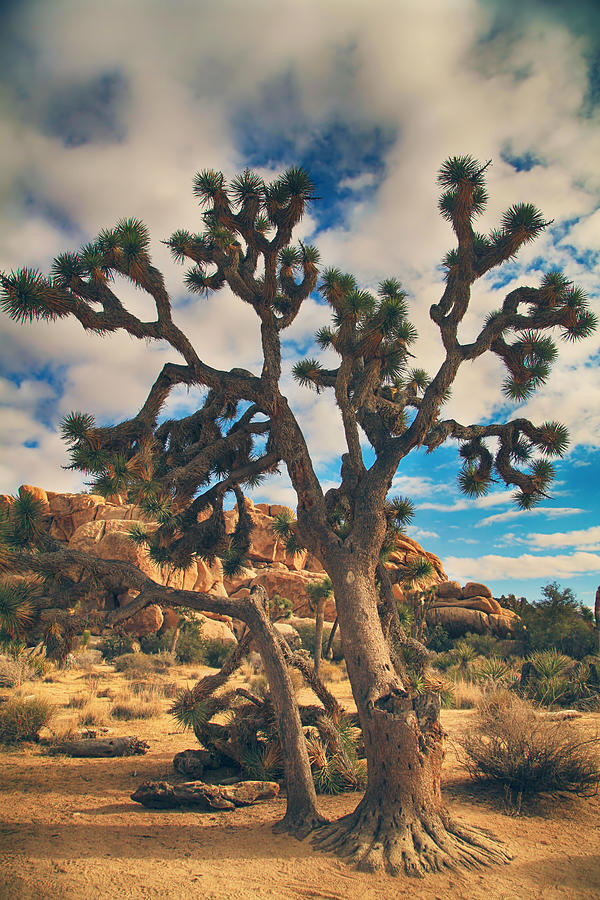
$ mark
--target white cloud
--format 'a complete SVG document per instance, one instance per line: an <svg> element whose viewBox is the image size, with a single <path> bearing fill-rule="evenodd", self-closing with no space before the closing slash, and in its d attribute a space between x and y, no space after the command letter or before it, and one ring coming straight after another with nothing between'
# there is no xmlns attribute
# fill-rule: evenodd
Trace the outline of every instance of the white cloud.
<svg viewBox="0 0 600 900"><path fill-rule="evenodd" d="M572 547L582 550L600 550L600 526L592 526L586 529L575 530L568 532L556 532L551 534L539 533L529 533L524 541L533 546L541 549L555 547L559 548Z"/></svg>
<svg viewBox="0 0 600 900"><path fill-rule="evenodd" d="M427 509L436 510L442 512L454 512L469 509L478 509L487 508L500 505L504 505L510 502L514 491L508 490L506 491L500 491L491 493L482 497L472 499L462 498L458 499L450 504L427 502L418 504L418 509ZM497 516L510 516L508 512ZM498 518L493 515L490 519Z"/></svg>
<svg viewBox="0 0 600 900"><path fill-rule="evenodd" d="M586 552L577 552L569 555L538 556L531 554L524 554L516 558L497 555L487 555L477 558L444 557L444 566L449 578L458 580L462 583L467 580L526 579L532 578L557 579L600 571L600 554Z"/></svg>
<svg viewBox="0 0 600 900"><path fill-rule="evenodd" d="M477 523L476 527L485 526L504 521L526 517L533 515L541 514L551 519L558 518L584 512L582 508L558 507L536 507L531 510L520 510L516 509L486 517Z"/></svg>
<svg viewBox="0 0 600 900"><path fill-rule="evenodd" d="M439 534L435 531L423 529L415 526L408 526L405 530L408 535L415 540L420 541L425 540L431 538L439 538Z"/></svg>
<svg viewBox="0 0 600 900"><path fill-rule="evenodd" d="M453 242L450 227L437 214L435 172L447 154L468 153L495 160L489 174L490 203L481 227L493 227L506 206L521 199L534 201L567 232L556 246L549 236L523 250L513 281L497 293L490 279L477 286L462 332L475 334L486 311L498 306L503 293L522 281L535 284L545 264L562 265L593 294L599 292L598 275L575 260L569 246L583 251L596 246L598 208L597 116L581 117L580 110L587 86L582 45L560 26L524 26L500 52L497 42L479 43L492 22L489 7L474 0L416 2L345 3L343 17L336 2L269 0L251 6L181 1L176 18L167 4L109 0L99 10L72 0L58 0L51 4L19 4L20 39L31 45L30 106L10 95L0 132L4 176L13 188L0 225L0 268L47 264L56 251L79 243L123 215L139 215L151 228L155 263L164 270L177 298L182 293L180 273L159 241L178 227L199 228L199 211L190 189L194 170L213 166L231 174L247 164L237 130L241 116L261 109L261 125L301 149L331 120L378 129L393 135L375 180L371 171L356 172L341 182L350 193L339 209L341 219L316 238L325 265L340 265L371 286L388 274L400 274L411 293L420 357L432 372L441 361L440 337L427 312L444 288L436 264ZM61 378L49 420L54 423L71 407L87 409L108 420L135 412L163 363L176 355L161 345L146 346L123 335L95 338L69 322L19 327L0 316L4 365L28 377L28 370L48 367ZM559 418L570 425L573 443L597 446L600 439L600 389L592 356L600 346L600 336L579 345L560 345L563 354L547 386L518 412L538 420ZM51 97L112 69L121 72L127 84L126 98L116 115L123 132L119 141L66 146L49 128L44 113ZM223 292L209 300L177 307L175 317L213 366L259 366L257 324L250 309ZM462 367L446 412L463 422L480 421L493 411L506 415L499 363L492 358ZM286 375L285 386L318 462L326 462L345 448L338 413L330 397L299 390ZM49 473L49 488L68 477L59 470L51 479L47 461L65 458L44 444L23 455L21 439L30 426L14 418L0 486L13 491L26 458L31 468ZM290 341L305 344L328 313L309 300L289 334ZM538 156L544 164L518 173L500 157L506 147ZM458 500L453 504L422 504L420 508L447 511L501 505L501 493L478 501ZM264 92L283 83L291 85L289 103L264 104ZM427 478L396 487L413 496L427 496ZM74 230L32 205L33 200L70 218ZM317 219L308 217L298 236L310 237ZM142 310L142 295L128 290L127 301ZM277 171L276 149L264 173ZM280 39L283 23L294 41ZM523 275L523 266L535 264L535 271ZM28 408L33 420L40 406Z"/></svg>

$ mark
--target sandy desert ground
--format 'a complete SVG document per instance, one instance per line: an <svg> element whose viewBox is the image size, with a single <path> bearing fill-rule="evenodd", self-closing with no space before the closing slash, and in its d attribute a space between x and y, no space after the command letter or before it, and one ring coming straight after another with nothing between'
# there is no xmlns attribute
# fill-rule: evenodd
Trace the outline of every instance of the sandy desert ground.
<svg viewBox="0 0 600 900"><path fill-rule="evenodd" d="M271 826L284 813L283 799L229 812L149 811L132 802L128 796L142 780L173 778L171 764L174 753L196 744L193 735L178 732L171 717L165 713L170 701L163 699L163 714L155 719L111 724L112 734L136 734L151 744L145 757L82 760L46 755L38 745L0 751L0 897L4 900L98 900L106 898L153 898L219 900L261 900L274 897L289 900L369 900L411 897L415 900L530 898L600 898L600 795L543 803L519 817L506 814L501 798L471 783L458 761L453 740L469 723L472 711L444 711L443 720L449 736L449 750L445 768L445 798L455 817L490 830L507 842L515 858L510 865L474 873L450 873L417 880L359 873L334 857L313 851L310 842L272 835ZM65 708L70 696L89 687L91 673L75 670L58 675L56 682L35 687L61 704L63 719L74 712ZM321 811L334 818L354 808L359 795L320 798ZM126 681L103 664L91 675L95 689L117 691ZM600 725L600 714L583 716L583 726L595 731ZM334 686L339 698L351 704L347 681ZM177 669L177 681L189 684L192 669Z"/></svg>

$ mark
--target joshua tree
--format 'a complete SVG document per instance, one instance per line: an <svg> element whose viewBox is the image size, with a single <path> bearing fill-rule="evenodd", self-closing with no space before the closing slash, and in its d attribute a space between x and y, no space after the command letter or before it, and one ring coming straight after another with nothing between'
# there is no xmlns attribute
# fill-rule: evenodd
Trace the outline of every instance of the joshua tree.
<svg viewBox="0 0 600 900"><path fill-rule="evenodd" d="M314 662L315 672L319 675L320 664L322 656L322 647L324 623L325 607L326 602L333 595L333 588L329 577L325 577L322 581L316 583L308 587L309 598L315 614L315 633Z"/></svg>
<svg viewBox="0 0 600 900"><path fill-rule="evenodd" d="M204 171L195 176L194 191L204 209L202 234L178 230L166 242L177 260L192 262L185 279L189 290L204 295L226 286L258 316L264 358L260 374L236 368L221 372L199 358L187 336L174 324L172 306L162 276L151 264L147 230L136 220L123 221L77 253L59 255L49 277L28 269L2 276L5 310L16 320L73 316L88 330L103 334L121 329L138 338L165 341L182 359L164 366L138 415L111 428L98 428L91 417L73 414L65 424L64 435L72 444L73 465L92 474L94 489L112 493L129 490L159 526L138 535L156 559L187 566L194 554L224 553L227 566L242 562L248 539L239 486L284 462L298 498L296 531L299 541L320 560L333 585L345 658L362 728L368 767L368 787L356 811L319 834L321 847L344 853L368 870L383 865L391 871L418 874L460 862L471 866L507 857L491 839L451 821L441 803L440 784L443 741L435 698L414 694L386 635L392 632L395 605L379 554L389 526L406 514L404 505L385 502L401 460L420 446L431 452L448 440L457 440L462 461L459 484L468 496L481 496L496 478L516 487L516 505L526 510L544 497L554 472L548 457L564 454L569 439L565 427L553 421L536 426L524 418L470 426L442 416L442 404L462 364L493 352L506 366L505 397L520 402L545 381L557 350L548 332L556 327L568 341L587 337L597 325L583 292L554 270L537 286L524 286L510 292L484 322L476 338L462 343L459 330L469 307L472 284L538 236L549 225L534 206L522 203L509 208L491 235L477 234L472 224L486 204L485 167L470 157L454 157L444 162L438 177L442 192L439 209L454 231L457 246L445 256L446 284L440 299L429 312L440 333L445 358L432 378L408 365L417 331L408 319L407 295L396 278L383 280L375 294L362 289L352 276L333 268L323 271L318 289L333 315L332 327L320 329L317 342L338 352L339 366L329 370L312 358L297 363L293 374L306 387L334 392L348 447L341 460L339 487L323 492L300 426L281 390L281 335L293 323L305 299L318 287L317 249L291 243L293 230L314 198L312 179L302 169L290 169L269 185L248 170L228 183L220 172ZM158 423L161 406L177 384L205 386L207 393L203 406L183 420ZM124 275L153 298L157 317L145 323L130 313L114 293L113 274ZM222 511L223 494L232 489L237 493L240 523L231 543L226 540ZM165 592L144 586L132 609ZM361 448L361 429L374 451L374 463L367 465Z"/></svg>

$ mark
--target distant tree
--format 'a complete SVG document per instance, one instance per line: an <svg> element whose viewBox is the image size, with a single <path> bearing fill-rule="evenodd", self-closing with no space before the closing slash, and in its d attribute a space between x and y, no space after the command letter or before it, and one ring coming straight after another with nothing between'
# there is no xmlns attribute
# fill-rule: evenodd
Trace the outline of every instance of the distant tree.
<svg viewBox="0 0 600 900"><path fill-rule="evenodd" d="M327 602L333 595L333 586L328 576L321 580L321 581L308 586L308 592L309 598L315 617L315 634L314 659L315 671L319 674L322 650L325 608Z"/></svg>
<svg viewBox="0 0 600 900"><path fill-rule="evenodd" d="M332 315L332 325L318 331L317 342L337 353L339 364L329 369L314 357L297 362L292 372L302 386L333 393L341 417L347 448L341 459L339 486L323 491L300 426L279 386L282 367L281 338L317 285L319 254L314 246L291 243L293 230L316 195L308 173L294 167L268 184L249 170L228 182L220 171L199 172L193 189L204 209L202 233L178 230L166 241L176 260L192 263L185 276L188 290L201 296L227 287L257 314L263 351L262 371L217 370L200 358L189 339L175 324L171 300L160 272L151 263L148 231L139 220L126 219L78 251L57 256L50 277L28 268L2 275L3 308L17 321L74 317L88 330L102 335L122 329L138 339L163 341L178 354L178 361L166 364L137 415L111 427L98 427L90 415L72 414L64 424L64 437L71 443L72 466L90 475L93 489L110 495L127 491L157 525L136 534L156 562L186 567L196 555L221 555L228 570L242 564L249 544L241 488L284 463L297 495L297 539L320 560L333 585L344 655L358 710L368 765L368 787L355 812L320 833L320 846L344 853L368 870L384 865L391 871L418 874L458 863L471 866L507 857L491 838L452 821L442 806L440 784L444 737L439 722L439 696L414 691L398 648L407 643L380 552L391 524L400 524L406 505L386 502L398 465L418 447L433 451L449 440L457 440L462 464L458 485L467 496L480 497L498 480L515 487L517 508L528 509L545 497L555 472L549 457L564 455L568 442L567 430L556 421L536 425L522 417L492 423L466 425L442 415L442 406L461 367L491 352L508 371L503 390L507 401L524 401L545 381L558 351L548 332L558 328L567 342L586 338L597 325L584 293L558 271L549 271L538 285L511 289L472 340L458 333L470 307L472 285L540 235L549 224L531 203L510 206L493 232L480 235L472 225L486 205L485 166L465 155L448 159L439 171L440 211L455 233L456 245L442 260L447 280L440 300L429 309L440 336L445 358L433 376L411 367L416 331L409 319L407 295L397 278L385 278L374 293L363 289L353 276L332 268L324 271L317 289ZM150 584L124 564L113 563L104 573L141 594L117 615L127 615L152 600L223 610L226 604L208 595L194 599ZM161 408L175 385L201 385L206 397L196 411L180 420L159 421ZM156 316L145 322L127 310L117 294L117 275L149 294ZM238 500L239 524L230 538L224 528L223 499L232 490ZM41 554L38 565L68 564L76 558L65 550ZM298 817L317 824L311 802L299 807ZM363 456L363 436L372 445L374 463ZM99 565L77 558L77 562L98 577ZM427 659L413 642L410 659ZM234 615L249 613L240 602ZM267 627L255 609L254 622Z"/></svg>
<svg viewBox="0 0 600 900"><path fill-rule="evenodd" d="M518 611L521 619L522 630L519 636L526 651L540 651L554 649L575 658L581 658L594 651L595 640L592 611L578 602L572 590L568 587L563 589L557 582L551 582L541 588L542 598L532 603L525 602Z"/></svg>

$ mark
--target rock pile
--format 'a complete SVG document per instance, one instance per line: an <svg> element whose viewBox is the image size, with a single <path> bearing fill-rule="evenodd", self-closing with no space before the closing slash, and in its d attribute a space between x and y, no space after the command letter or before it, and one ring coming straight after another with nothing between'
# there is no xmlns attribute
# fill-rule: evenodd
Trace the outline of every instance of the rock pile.
<svg viewBox="0 0 600 900"><path fill-rule="evenodd" d="M132 563L157 582L175 588L214 593L223 596L241 596L256 584L262 585L270 596L277 594L291 601L295 617L311 616L308 587L325 576L319 562L306 551L293 555L286 552L284 544L273 532L274 517L284 512L294 515L286 506L246 503L253 525L248 556L250 565L235 577L224 577L221 563L218 559L210 566L198 558L187 570L173 572L155 565L144 550L129 539L129 529L142 519L139 507L91 494L64 494L45 491L38 487L24 485L42 504L48 514L50 535L74 548L104 559L123 560ZM489 630L503 636L510 633L515 617L509 610L502 609L485 585L470 583L463 588L456 582L448 581L439 557L424 550L417 542L406 536L401 536L386 563L398 601L404 599L403 582L414 559L424 557L431 562L432 572L421 584L421 588L435 590L434 600L426 615L429 626L441 625L453 633ZM171 626L177 613L152 605L127 621L127 631L141 637ZM231 620L206 613L204 631L212 637L235 640ZM108 603L122 605L129 599L124 595L113 598L98 596L90 602L89 612L105 610ZM233 533L238 517L237 508L225 513L227 533ZM326 620L333 621L335 617L335 602L331 598L325 610ZM0 495L0 508L8 508L13 501L9 495ZM43 616L51 620L54 611L45 609Z"/></svg>

